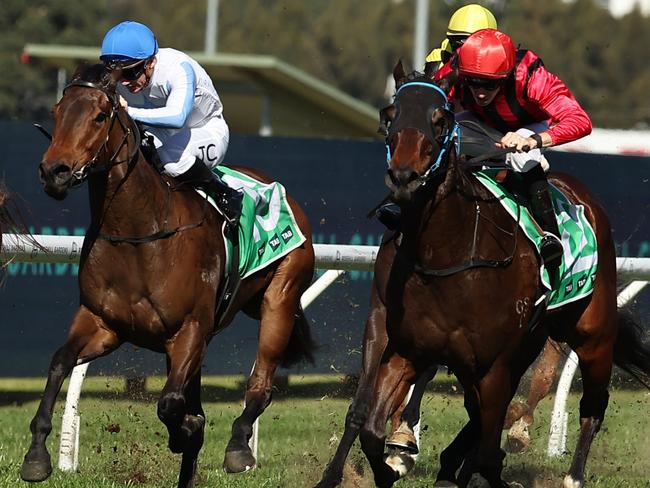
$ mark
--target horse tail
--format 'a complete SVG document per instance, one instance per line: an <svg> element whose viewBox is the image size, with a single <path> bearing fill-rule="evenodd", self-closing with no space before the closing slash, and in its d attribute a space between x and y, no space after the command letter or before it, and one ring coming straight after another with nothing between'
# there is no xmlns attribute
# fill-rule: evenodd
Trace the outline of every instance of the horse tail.
<svg viewBox="0 0 650 488"><path fill-rule="evenodd" d="M4 181L0 180L0 249L2 245L2 238L3 234L12 233L22 234L22 239L44 252L48 252L36 240L30 232L25 222L26 221L20 205L25 203L23 199L16 193L9 190ZM0 278L2 278L2 273L5 269L7 263L0 261Z"/></svg>
<svg viewBox="0 0 650 488"><path fill-rule="evenodd" d="M629 310L625 309L619 309L618 313L619 329L618 337L614 347L614 362L616 365L630 374L648 389L650 389L650 345L644 340L645 332L642 326L638 323Z"/></svg>
<svg viewBox="0 0 650 488"><path fill-rule="evenodd" d="M303 361L314 364L314 353L318 347L312 337L309 323L300 305L295 315L294 327L282 360L281 366L287 368Z"/></svg>

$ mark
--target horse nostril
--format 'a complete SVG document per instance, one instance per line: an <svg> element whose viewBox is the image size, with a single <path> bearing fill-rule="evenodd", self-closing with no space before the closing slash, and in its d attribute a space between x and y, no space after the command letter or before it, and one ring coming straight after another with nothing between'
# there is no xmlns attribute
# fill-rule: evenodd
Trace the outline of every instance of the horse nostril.
<svg viewBox="0 0 650 488"><path fill-rule="evenodd" d="M67 166L64 164L59 164L53 168L52 172L55 176L57 178L65 178L71 173L71 169Z"/></svg>
<svg viewBox="0 0 650 488"><path fill-rule="evenodd" d="M38 173L39 179L43 184L45 181L45 170L43 166L43 163L40 163L38 167Z"/></svg>
<svg viewBox="0 0 650 488"><path fill-rule="evenodd" d="M41 163L38 168L39 172L39 178L43 183L48 182L56 184L61 184L67 182L71 176L71 169L63 163L50 164L49 168L43 163Z"/></svg>
<svg viewBox="0 0 650 488"><path fill-rule="evenodd" d="M390 176L392 181L397 185L404 186L418 178L418 174L414 171L410 169L400 169L398 170L389 170Z"/></svg>

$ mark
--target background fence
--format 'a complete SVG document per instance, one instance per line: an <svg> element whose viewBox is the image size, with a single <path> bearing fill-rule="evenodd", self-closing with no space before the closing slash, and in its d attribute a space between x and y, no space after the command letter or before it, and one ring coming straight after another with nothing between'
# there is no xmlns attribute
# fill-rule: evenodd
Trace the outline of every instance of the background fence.
<svg viewBox="0 0 650 488"><path fill-rule="evenodd" d="M233 137L226 159L230 162L259 168L281 181L304 208L311 221L314 240L318 244L377 245L383 230L381 225L364 217L367 211L386 195L383 181L385 150L381 143L375 141L327 140L245 137ZM64 341L68 326L78 302L76 278L77 266L74 262L40 263L15 262L9 265L7 284L0 292L4 339L0 347L0 371L7 376L42 376L46 372L53 350ZM650 199L650 158L553 152L547 154L553 168L575 174L589 186L606 208L612 221L619 256L650 256ZM89 219L86 187L82 187L63 202L56 202L44 194L38 180L36 168L47 145L46 139L28 124L0 122L4 152L0 162L0 173L11 189L20 194L31 211L26 217L33 233L81 236ZM357 371L360 360L360 344L368 307L371 272L356 269L337 282L308 310L315 337L321 346L315 367L304 372ZM241 316L210 345L204 374L247 374L254 359L257 331L256 323ZM121 351L97 361L90 373L151 374L165 371L162 357L126 345ZM650 293L644 290L637 304L641 314L650 310Z"/></svg>

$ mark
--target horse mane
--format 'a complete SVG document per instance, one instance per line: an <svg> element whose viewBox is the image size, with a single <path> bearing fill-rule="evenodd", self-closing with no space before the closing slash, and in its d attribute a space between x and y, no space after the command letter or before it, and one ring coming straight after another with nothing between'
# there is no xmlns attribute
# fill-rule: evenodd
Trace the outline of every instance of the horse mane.
<svg viewBox="0 0 650 488"><path fill-rule="evenodd" d="M116 82L110 71L108 71L104 65L100 63L92 64L85 62L79 65L72 77L71 81L83 81L95 84L109 92L114 92L116 87Z"/></svg>
<svg viewBox="0 0 650 488"><path fill-rule="evenodd" d="M410 82L419 82L426 83L432 85L436 85L433 79L426 73L415 70L413 72L407 73L403 79L396 83L396 88L398 88L404 84Z"/></svg>

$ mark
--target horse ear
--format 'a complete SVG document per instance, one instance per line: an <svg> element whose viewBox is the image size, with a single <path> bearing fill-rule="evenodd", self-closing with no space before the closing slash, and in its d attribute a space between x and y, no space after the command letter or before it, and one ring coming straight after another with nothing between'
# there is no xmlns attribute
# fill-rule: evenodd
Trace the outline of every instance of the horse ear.
<svg viewBox="0 0 650 488"><path fill-rule="evenodd" d="M454 116L452 112L443 108L437 108L431 112L431 123L435 133L437 137L448 132L454 123Z"/></svg>
<svg viewBox="0 0 650 488"><path fill-rule="evenodd" d="M388 134L388 130L390 125L394 119L396 112L396 107L392 104L388 106L381 109L379 113L380 124L377 132L385 136L389 135Z"/></svg>
<svg viewBox="0 0 650 488"><path fill-rule="evenodd" d="M426 61L425 66L424 74L427 79L433 80L436 72L437 72L437 67L438 63L436 62L427 62Z"/></svg>
<svg viewBox="0 0 650 488"><path fill-rule="evenodd" d="M406 78L406 73L403 66L402 59L400 58L395 66L393 70L393 76L396 86L397 86L401 85Z"/></svg>
<svg viewBox="0 0 650 488"><path fill-rule="evenodd" d="M434 127L440 125L441 120L445 119L444 109L440 108L437 108L432 111L431 116L431 122Z"/></svg>
<svg viewBox="0 0 650 488"><path fill-rule="evenodd" d="M443 77L437 81L438 86L442 89L448 94L453 86L455 86L458 81L459 76L457 71L453 69L453 71Z"/></svg>
<svg viewBox="0 0 650 488"><path fill-rule="evenodd" d="M83 73L84 73L88 70L91 65L91 64L85 61L79 64L74 72L72 76L71 81L74 81L80 79Z"/></svg>
<svg viewBox="0 0 650 488"><path fill-rule="evenodd" d="M121 69L109 70L103 67L102 78L101 76L102 85L106 90L112 93L116 92L117 82L121 74Z"/></svg>

